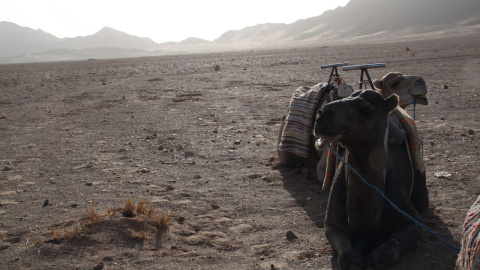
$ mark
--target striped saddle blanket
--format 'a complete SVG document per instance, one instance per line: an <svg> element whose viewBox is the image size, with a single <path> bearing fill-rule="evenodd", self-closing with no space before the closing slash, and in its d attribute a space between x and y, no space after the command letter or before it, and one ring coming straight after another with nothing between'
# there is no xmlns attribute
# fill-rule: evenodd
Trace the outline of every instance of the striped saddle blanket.
<svg viewBox="0 0 480 270"><path fill-rule="evenodd" d="M313 126L316 114L315 110L317 107L320 100L327 88L325 83L320 83L312 87L300 86L293 94L289 106L288 114L285 119L285 124L281 135L280 142L278 146L278 150L283 151L290 152L301 157L307 158L309 156L311 149L310 142L313 130Z"/></svg>

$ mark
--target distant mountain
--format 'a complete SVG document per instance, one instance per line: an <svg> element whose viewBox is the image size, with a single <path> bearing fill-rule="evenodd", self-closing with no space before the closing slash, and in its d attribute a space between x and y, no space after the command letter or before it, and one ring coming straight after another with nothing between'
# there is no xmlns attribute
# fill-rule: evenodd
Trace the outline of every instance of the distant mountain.
<svg viewBox="0 0 480 270"><path fill-rule="evenodd" d="M149 38L142 38L119 31L109 27L105 27L95 34L83 37L69 38L65 38L53 46L55 48L78 49L82 49L104 47L127 49L135 49L147 51L155 50L159 48L159 44L156 43Z"/></svg>
<svg viewBox="0 0 480 270"><path fill-rule="evenodd" d="M61 39L54 36L41 30L36 30L26 27L22 27L16 24L8 22L0 22L0 57L13 56L28 53L39 52L60 41Z"/></svg>
<svg viewBox="0 0 480 270"><path fill-rule="evenodd" d="M455 28L476 25L480 25L480 0L425 0L421 1L415 0L351 0L346 6L324 12L319 16L297 21L291 24L267 24L248 27L238 31L229 31L213 42L230 43L246 43L262 47L304 46L343 42L352 40L369 42L382 40L386 41L409 35L416 35Z"/></svg>
<svg viewBox="0 0 480 270"><path fill-rule="evenodd" d="M246 27L244 29L227 31L213 42L196 38L188 38L180 42L170 42L158 44L149 39L135 36L107 27L92 35L81 37L60 39L41 30L35 30L6 22L0 22L0 63L38 61L72 60L94 58L109 58L147 56L174 54L213 52L241 50L317 46L333 44L376 42L392 41L406 39L420 39L453 35L471 34L480 36L480 1L476 0L366 0L351 0L346 6L327 11L318 16L299 20L290 24L277 24L269 23Z"/></svg>

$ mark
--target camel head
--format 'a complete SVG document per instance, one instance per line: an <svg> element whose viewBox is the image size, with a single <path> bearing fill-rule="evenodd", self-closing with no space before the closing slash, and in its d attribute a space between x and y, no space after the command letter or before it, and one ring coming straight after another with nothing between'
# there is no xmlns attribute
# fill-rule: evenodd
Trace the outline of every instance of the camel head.
<svg viewBox="0 0 480 270"><path fill-rule="evenodd" d="M426 105L428 104L428 100L426 96L428 94L428 90L425 81L422 77L411 75L404 75L398 72L390 72L381 79L376 79L373 81L374 85L377 89L385 98L395 94L399 97L399 106L404 109L411 104L419 104Z"/></svg>
<svg viewBox="0 0 480 270"><path fill-rule="evenodd" d="M348 145L352 145L366 146L376 143L375 140L383 141L384 133L378 136L379 129L385 131L387 123L387 115L398 106L398 97L394 95L384 100L382 95L375 91L371 90L360 90L355 92L349 97L329 103L324 106L317 112L317 116L314 127L314 135L321 138L334 137L338 137L339 142Z"/></svg>

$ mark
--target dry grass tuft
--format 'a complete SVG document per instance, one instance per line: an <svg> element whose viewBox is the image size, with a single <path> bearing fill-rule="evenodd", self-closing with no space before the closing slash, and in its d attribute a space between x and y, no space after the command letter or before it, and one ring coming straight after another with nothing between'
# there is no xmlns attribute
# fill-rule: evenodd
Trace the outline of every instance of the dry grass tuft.
<svg viewBox="0 0 480 270"><path fill-rule="evenodd" d="M405 49L405 51L410 51L410 48L407 46Z"/></svg>
<svg viewBox="0 0 480 270"><path fill-rule="evenodd" d="M96 224L102 220L103 216L97 213L95 209L94 204L92 203L87 211L87 214L89 222L86 227L90 226L91 227L95 227Z"/></svg>
<svg viewBox="0 0 480 270"><path fill-rule="evenodd" d="M64 241L69 241L73 239L79 235L81 231L81 228L77 226L76 226L70 231L66 229L60 230L58 230L52 229L50 232L54 239L54 241L58 243Z"/></svg>
<svg viewBox="0 0 480 270"><path fill-rule="evenodd" d="M137 206L130 196L122 208L109 207L107 211L101 214L97 212L93 203L91 204L87 210L86 216L80 219L79 224L74 226L70 229L65 228L61 229L51 229L50 233L53 237L52 243L60 243L66 241L70 241L87 231L91 231L92 229L96 229L96 225L104 220L106 216L114 219L117 214L121 214L121 216L130 218L133 223L129 223L128 228L122 228L122 230L127 230L132 238L143 240L148 239L149 231L154 234L168 231L168 227L171 225L172 219L171 212L160 212L149 203L141 199ZM37 241L34 246L40 246L43 241Z"/></svg>
<svg viewBox="0 0 480 270"><path fill-rule="evenodd" d="M143 200L142 200L138 203L137 208L137 210L136 208L137 213L141 214L145 214L145 210L146 202Z"/></svg>
<svg viewBox="0 0 480 270"><path fill-rule="evenodd" d="M35 247L39 247L43 245L44 241L42 238L34 238L33 241L33 243Z"/></svg>
<svg viewBox="0 0 480 270"><path fill-rule="evenodd" d="M217 64L213 66L213 70L215 71L219 71L221 68L219 67L221 66Z"/></svg>
<svg viewBox="0 0 480 270"><path fill-rule="evenodd" d="M168 227L171 223L171 213L169 212L163 212L159 214L154 215L154 220L157 227L161 230L168 230Z"/></svg>
<svg viewBox="0 0 480 270"><path fill-rule="evenodd" d="M136 216L135 213L135 204L131 197L128 197L128 198L123 209L122 210L122 214L125 218L126 217L132 218Z"/></svg>

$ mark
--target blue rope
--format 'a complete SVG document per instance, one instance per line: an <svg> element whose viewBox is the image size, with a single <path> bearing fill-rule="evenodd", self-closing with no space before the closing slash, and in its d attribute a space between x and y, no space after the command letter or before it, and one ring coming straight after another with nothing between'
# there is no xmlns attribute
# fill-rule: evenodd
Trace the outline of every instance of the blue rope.
<svg viewBox="0 0 480 270"><path fill-rule="evenodd" d="M331 145L329 145L330 150L334 153L336 157L340 160L354 173L368 186L372 188L380 194L393 208L403 215L411 220L416 224L423 228L431 233L443 242L450 247L454 249L459 253L460 249L454 246L441 237L441 236L424 225L419 222L413 217L408 214L399 208L389 199L386 196L380 189L367 182L356 170L352 167L335 151Z"/></svg>

